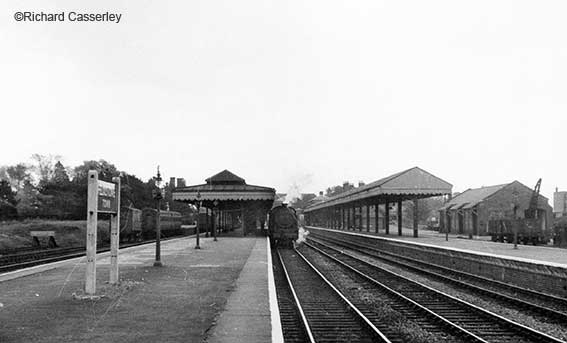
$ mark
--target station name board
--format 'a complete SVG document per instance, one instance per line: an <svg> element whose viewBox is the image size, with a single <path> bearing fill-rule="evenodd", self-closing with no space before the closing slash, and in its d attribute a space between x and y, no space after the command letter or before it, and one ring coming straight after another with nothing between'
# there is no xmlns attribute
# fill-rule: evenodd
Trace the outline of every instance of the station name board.
<svg viewBox="0 0 567 343"><path fill-rule="evenodd" d="M98 183L98 212L109 213L116 213L118 209L117 210L116 188L116 184L99 180Z"/></svg>

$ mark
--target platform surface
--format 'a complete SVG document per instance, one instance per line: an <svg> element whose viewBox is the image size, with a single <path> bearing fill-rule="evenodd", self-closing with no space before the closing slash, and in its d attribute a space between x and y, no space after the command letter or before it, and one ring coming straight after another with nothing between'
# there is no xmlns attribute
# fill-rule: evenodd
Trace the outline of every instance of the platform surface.
<svg viewBox="0 0 567 343"><path fill-rule="evenodd" d="M219 242L212 242L212 238L201 239L202 250L194 250L195 238L184 238L162 242L162 259L164 267L153 267L155 248L153 244L132 248L120 254L120 286L112 286L106 283L109 275L109 254L100 254L97 258L97 295L105 295L99 299L79 299L83 294L85 265L84 258L58 263L55 268L36 268L30 275L14 278L14 272L8 277L0 275L0 342L183 342L200 342L206 340L210 342L271 342L271 321L269 300L267 246L265 237L228 238L219 236ZM230 337L240 337L236 341Z"/></svg>
<svg viewBox="0 0 567 343"><path fill-rule="evenodd" d="M271 269L267 262L268 244L266 239L257 241L236 283L235 288L228 300L224 310L217 319L208 336L206 342L211 343L260 343L272 341L272 328L271 319L269 289L267 276Z"/></svg>
<svg viewBox="0 0 567 343"><path fill-rule="evenodd" d="M563 249L549 246L536 246L519 244L517 249L513 249L513 244L494 242L490 241L490 237L486 236L477 236L470 239L461 235L449 234L449 238L447 242L444 234L429 230L419 230L417 239L413 237L413 229L403 228L402 232L402 236L398 236L397 226L390 225L390 232L387 236L382 228L378 234L371 232L355 230L336 230L334 231L346 232L376 236L381 238L411 242L476 253L498 256L503 258L514 259L522 261L538 263L567 268L567 249Z"/></svg>

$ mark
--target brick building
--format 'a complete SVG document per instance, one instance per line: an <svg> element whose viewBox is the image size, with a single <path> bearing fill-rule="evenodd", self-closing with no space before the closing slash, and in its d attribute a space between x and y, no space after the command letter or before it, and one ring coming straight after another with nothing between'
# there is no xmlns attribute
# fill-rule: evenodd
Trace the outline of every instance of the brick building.
<svg viewBox="0 0 567 343"><path fill-rule="evenodd" d="M453 198L444 205L440 210L440 230L444 232L447 228L452 233L475 235L484 235L488 233L488 221L496 219L505 219L524 218L524 211L529 208L529 204L533 193L532 189L517 181L511 183L466 190ZM552 219L552 209L546 197L539 195L538 204L538 217L544 218L543 224L547 230L551 227Z"/></svg>

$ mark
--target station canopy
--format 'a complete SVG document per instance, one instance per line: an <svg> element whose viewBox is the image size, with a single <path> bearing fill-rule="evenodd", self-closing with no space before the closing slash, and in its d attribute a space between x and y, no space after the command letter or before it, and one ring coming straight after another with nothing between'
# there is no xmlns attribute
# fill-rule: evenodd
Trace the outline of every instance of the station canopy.
<svg viewBox="0 0 567 343"><path fill-rule="evenodd" d="M344 205L348 203L383 203L431 197L451 194L452 190L451 184L429 173L418 167L415 167L378 180L363 186L358 187L330 198L322 202L317 203L305 209L306 213L333 206L340 205Z"/></svg>
<svg viewBox="0 0 567 343"><path fill-rule="evenodd" d="M227 170L223 171L206 179L206 184L192 185L193 186L175 188L172 193L173 200L190 203L202 202L203 206L208 207L213 207L216 200L218 207L230 207L236 203L241 202L266 202L270 207L276 196L274 188L246 184L244 179Z"/></svg>

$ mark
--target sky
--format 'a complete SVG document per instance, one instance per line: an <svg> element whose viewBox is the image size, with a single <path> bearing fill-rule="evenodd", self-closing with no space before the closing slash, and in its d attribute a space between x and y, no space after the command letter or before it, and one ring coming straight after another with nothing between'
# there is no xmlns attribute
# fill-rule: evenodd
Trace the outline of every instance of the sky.
<svg viewBox="0 0 567 343"><path fill-rule="evenodd" d="M158 164L164 177L184 177L188 184L204 183L204 179L226 168L246 179L247 183L275 187L279 193L298 187L302 192L317 192L346 181L367 183L416 165L454 185L453 191L518 181L532 187L542 177L542 193L551 200L556 186L567 191L564 131L567 127L567 26L565 1L333 1L227 1L4 1L0 3L0 64L1 166L30 161L32 153L63 155L65 165L74 166L91 159L105 159L125 171L146 180L154 175ZM121 13L121 22L43 22L15 21L15 12L56 13Z"/></svg>

